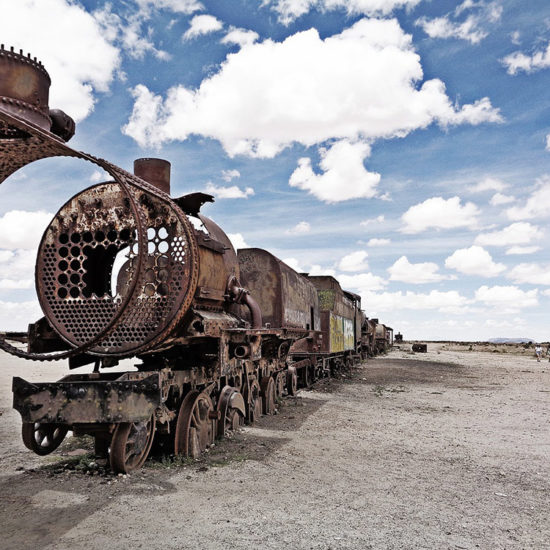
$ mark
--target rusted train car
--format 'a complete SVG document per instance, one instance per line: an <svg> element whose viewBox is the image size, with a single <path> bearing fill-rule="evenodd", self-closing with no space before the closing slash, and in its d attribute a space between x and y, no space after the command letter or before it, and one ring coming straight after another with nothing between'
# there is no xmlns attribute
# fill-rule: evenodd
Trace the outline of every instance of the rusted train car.
<svg viewBox="0 0 550 550"><path fill-rule="evenodd" d="M0 95L11 99L0 103L0 183L23 166L42 158L71 157L89 162L109 173L110 179L80 192L64 204L47 227L39 247L36 269L36 290L44 316L29 327L26 350L7 335L0 337L0 348L21 358L39 361L68 360L70 369L93 364L89 374L69 374L56 382L36 383L19 378L13 380L14 406L22 416L22 436L26 447L41 455L57 449L67 432L93 435L97 455L107 457L113 470L126 473L142 466L155 439L175 455L198 456L218 436L264 414L274 413L277 398L343 365L354 363L364 352L365 320L358 295L343 291L335 278L300 275L265 250L248 249L236 252L223 230L200 212L203 205L214 198L201 193L170 197L170 163L159 159L137 159L132 174L108 162L66 146L74 131L74 123L65 113L48 109L49 75L38 61L1 47L0 58ZM136 370L121 373L110 371L122 358L136 357Z"/></svg>

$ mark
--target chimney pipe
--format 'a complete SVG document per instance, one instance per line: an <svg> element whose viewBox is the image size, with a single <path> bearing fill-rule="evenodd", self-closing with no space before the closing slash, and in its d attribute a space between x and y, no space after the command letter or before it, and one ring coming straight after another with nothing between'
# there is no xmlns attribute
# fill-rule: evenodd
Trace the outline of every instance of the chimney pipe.
<svg viewBox="0 0 550 550"><path fill-rule="evenodd" d="M134 161L134 174L140 178L151 184L167 194L170 195L170 173L171 163L163 159L153 158L141 158Z"/></svg>

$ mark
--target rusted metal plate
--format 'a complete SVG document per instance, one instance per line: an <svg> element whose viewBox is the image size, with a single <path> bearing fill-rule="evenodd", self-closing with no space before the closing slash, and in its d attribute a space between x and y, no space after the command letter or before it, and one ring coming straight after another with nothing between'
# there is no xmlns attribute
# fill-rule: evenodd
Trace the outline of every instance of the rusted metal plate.
<svg viewBox="0 0 550 550"><path fill-rule="evenodd" d="M29 54L25 57L22 50L18 53L12 48L7 51L2 43L0 47L0 102L7 111L21 117L45 130L49 131L51 126L48 103L51 80L43 65ZM6 134L7 128L0 125L0 135ZM12 130L11 136L17 135L17 130Z"/></svg>
<svg viewBox="0 0 550 550"><path fill-rule="evenodd" d="M338 281L331 276L308 276L309 280L314 284L317 289L321 314L321 329L327 336L324 341L322 350L325 352L338 353L355 350L356 338L356 318L360 321L360 314L357 308L358 299L349 293L343 292Z"/></svg>
<svg viewBox="0 0 550 550"><path fill-rule="evenodd" d="M37 159L58 156L71 156L89 161L101 167L113 177L113 182L99 185L74 197L60 211L48 229L42 243L37 269L37 283L40 301L50 322L59 335L72 346L72 350L55 355L25 353L1 341L0 347L16 355L41 360L66 357L87 351L100 355L129 356L153 348L172 332L192 303L199 274L198 248L192 227L186 216L166 194L143 180L107 162L73 150L55 136L6 111L0 103L0 121L26 136L22 138L0 138L0 182L21 167ZM126 248L131 250L121 281L127 288L108 291L112 257ZM99 265L102 253L108 260L102 270Z"/></svg>
<svg viewBox="0 0 550 550"><path fill-rule="evenodd" d="M64 379L54 383L30 383L18 377L13 379L14 407L21 414L23 422L61 423L65 424L86 423L132 422L146 420L162 403L159 373L152 373L144 378L137 373L127 373L123 378L110 381L91 379L91 375ZM137 377L132 380L132 375Z"/></svg>
<svg viewBox="0 0 550 550"><path fill-rule="evenodd" d="M116 317L120 315L112 334L91 348L89 352L104 355L123 355L137 351L156 339L166 337L171 320L177 316L192 287L193 257L193 232L184 215L145 191L138 192L139 215L146 229L146 244L141 246L136 237L138 226L128 198L122 193L118 184L113 182L94 186L76 195L61 208L47 228L39 248L36 273L37 292L41 306L49 322L62 338L74 347L80 347L97 338ZM133 292L135 297L130 306L122 307L125 298ZM137 260L140 254L142 259L140 271ZM118 273L112 270L118 266Z"/></svg>
<svg viewBox="0 0 550 550"><path fill-rule="evenodd" d="M262 311L263 321L273 327L301 328L311 330L316 330L320 329L320 323L317 292L314 286L304 277L296 272L269 252L256 248L238 250L238 254L241 282L250 292L253 297L259 304Z"/></svg>
<svg viewBox="0 0 550 550"><path fill-rule="evenodd" d="M328 314L328 329L330 347L327 351L331 353L350 351L355 349L354 329L354 324L353 319L348 319L330 312L322 312Z"/></svg>

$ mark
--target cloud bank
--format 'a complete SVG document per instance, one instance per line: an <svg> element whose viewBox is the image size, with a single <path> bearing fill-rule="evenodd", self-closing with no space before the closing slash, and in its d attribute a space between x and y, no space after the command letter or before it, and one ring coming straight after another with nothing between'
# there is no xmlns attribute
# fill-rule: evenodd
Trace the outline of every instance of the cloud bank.
<svg viewBox="0 0 550 550"><path fill-rule="evenodd" d="M166 142L186 139L193 134L219 140L229 156L240 155L270 159L295 142L310 147L332 139L369 142L379 138L403 137L412 131L435 123L443 126L502 121L500 114L487 97L459 107L446 95L444 83L438 79L424 80L419 55L415 52L410 35L406 34L396 20L362 19L339 34L322 39L316 29L299 32L280 42L270 40L244 45L238 52L229 54L217 73L203 80L198 89L190 89L180 85L169 88L165 98L152 92L142 84L133 88L135 104L124 133L133 138L143 147L159 147Z"/></svg>

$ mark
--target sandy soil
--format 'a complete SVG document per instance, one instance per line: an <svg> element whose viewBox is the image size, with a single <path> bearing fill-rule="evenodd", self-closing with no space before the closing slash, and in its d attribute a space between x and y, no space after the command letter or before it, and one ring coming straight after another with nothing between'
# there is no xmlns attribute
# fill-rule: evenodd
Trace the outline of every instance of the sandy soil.
<svg viewBox="0 0 550 550"><path fill-rule="evenodd" d="M20 443L18 414L11 410L11 375L20 375L30 380L53 380L66 373L53 365L32 365L0 355L0 435L1 439L0 518L3 548L90 549L146 548L181 549L272 548L345 549L456 548L550 548L550 432L549 427L550 363L507 354L445 350L443 345L430 344L428 354L411 354L405 344L387 356L364 364L343 379L319 382L314 389L285 400L277 416L262 418L256 425L217 445L200 462L175 465L153 460L141 471L123 478L74 468L75 460L92 461L91 457L68 458L56 453L46 458L35 457ZM81 443L74 440L65 446L65 452Z"/></svg>

